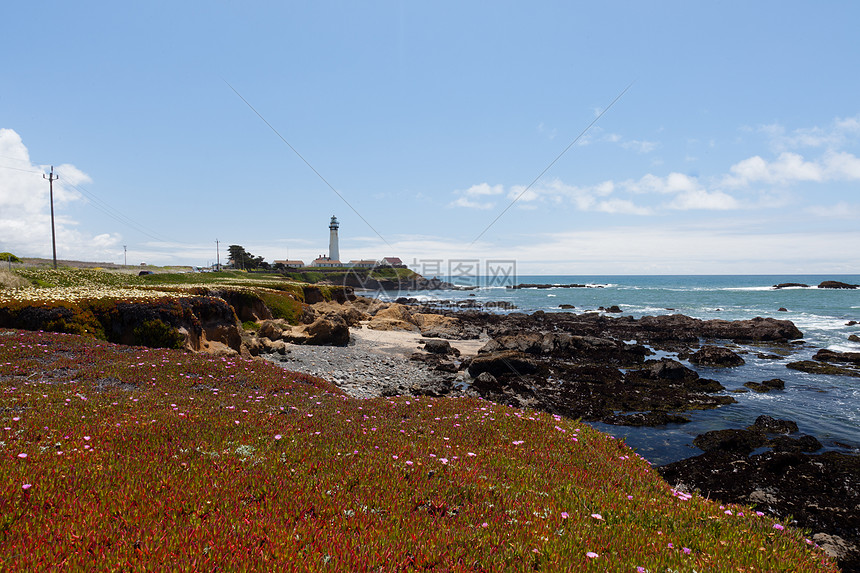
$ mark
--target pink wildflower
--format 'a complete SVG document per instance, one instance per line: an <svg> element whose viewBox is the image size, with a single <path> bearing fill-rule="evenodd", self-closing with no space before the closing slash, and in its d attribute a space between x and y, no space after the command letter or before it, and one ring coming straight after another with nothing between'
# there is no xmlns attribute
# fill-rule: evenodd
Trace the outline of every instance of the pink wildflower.
<svg viewBox="0 0 860 573"><path fill-rule="evenodd" d="M28 457L29 456L25 453L19 453L18 456L18 458L24 459Z"/></svg>
<svg viewBox="0 0 860 573"><path fill-rule="evenodd" d="M591 558L591 559L596 558L599 556L597 553L590 551L586 553L586 557Z"/></svg>
<svg viewBox="0 0 860 573"><path fill-rule="evenodd" d="M773 528L777 530L784 530L784 526L781 525L777 523L773 525Z"/></svg>
<svg viewBox="0 0 860 573"><path fill-rule="evenodd" d="M28 483L22 485L22 489L26 491L27 490L29 490L32 486L33 485Z"/></svg>
<svg viewBox="0 0 860 573"><path fill-rule="evenodd" d="M568 519L569 515L568 512L562 512L561 514L561 518L564 519Z"/></svg>

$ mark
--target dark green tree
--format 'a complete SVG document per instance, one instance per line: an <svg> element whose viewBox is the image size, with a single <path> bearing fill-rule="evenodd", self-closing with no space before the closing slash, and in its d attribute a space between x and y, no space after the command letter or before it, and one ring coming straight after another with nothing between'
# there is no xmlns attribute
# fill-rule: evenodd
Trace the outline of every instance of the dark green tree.
<svg viewBox="0 0 860 573"><path fill-rule="evenodd" d="M261 256L255 256L248 252L241 245L230 245L228 249L231 259L235 268L251 270L263 267L264 269L264 258Z"/></svg>

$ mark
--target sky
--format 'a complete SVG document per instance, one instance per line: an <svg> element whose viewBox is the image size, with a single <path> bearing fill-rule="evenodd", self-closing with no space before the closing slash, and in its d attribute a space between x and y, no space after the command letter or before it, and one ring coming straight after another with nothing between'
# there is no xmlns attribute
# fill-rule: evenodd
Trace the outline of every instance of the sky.
<svg viewBox="0 0 860 573"><path fill-rule="evenodd" d="M44 175L54 169L53 199L58 258L115 263L208 266L233 243L267 260L301 259L307 262L327 252L330 216L339 217L341 260L399 257L418 272L472 260L482 269L499 261L515 261L518 274L860 274L860 43L856 33L860 4L852 1L810 2L395 2L43 2L5 2L0 9L0 250L26 257L52 257L50 185Z"/></svg>

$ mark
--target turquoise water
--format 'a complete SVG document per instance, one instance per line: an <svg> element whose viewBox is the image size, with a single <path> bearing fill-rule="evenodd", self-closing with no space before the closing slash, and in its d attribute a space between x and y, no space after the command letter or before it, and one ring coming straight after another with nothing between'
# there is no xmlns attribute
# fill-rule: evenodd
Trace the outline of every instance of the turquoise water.
<svg viewBox="0 0 860 573"><path fill-rule="evenodd" d="M624 315L637 316L679 313L702 319L747 319L759 316L791 320L804 334L804 343L791 356L777 360L758 359L754 353L744 354L746 365L727 369L695 368L702 376L719 380L739 402L716 410L691 413L692 423L644 429L595 424L600 430L623 438L642 455L657 465L701 453L691 442L695 436L707 430L746 427L762 414L797 421L801 432L817 437L828 450L860 452L860 378L806 374L785 368L786 363L810 358L819 349L860 352L860 344L847 340L852 333L860 336L860 325L846 326L848 320L860 321L860 290L835 290L814 288L822 281L830 279L860 285L860 275L759 275L721 276L520 276L506 282L552 284L586 284L601 288L508 289L483 277L471 280L478 288L472 291L425 291L398 294L432 300L508 301L516 305L519 312L560 312L559 304L573 304L577 313L618 304ZM750 392L735 394L730 391L743 387L744 382L765 380L779 377L786 382L786 390L761 394ZM811 288L772 289L772 285L789 282L810 284ZM768 346L754 346L751 351L768 353Z"/></svg>

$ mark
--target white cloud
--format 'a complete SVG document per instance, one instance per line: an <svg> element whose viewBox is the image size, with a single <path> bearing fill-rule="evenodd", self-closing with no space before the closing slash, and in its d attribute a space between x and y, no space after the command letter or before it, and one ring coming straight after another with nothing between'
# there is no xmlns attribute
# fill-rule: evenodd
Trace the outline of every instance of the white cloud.
<svg viewBox="0 0 860 573"><path fill-rule="evenodd" d="M637 206L628 200L615 198L606 201L602 201L597 204L596 209L598 211L613 214L652 215L652 211L650 208Z"/></svg>
<svg viewBox="0 0 860 573"><path fill-rule="evenodd" d="M496 204L492 201L478 200L490 197L504 194L504 186L500 185L490 185L487 183L481 183L472 186L464 191L458 191L454 193L461 195L447 206L452 207L460 207L485 210L493 208Z"/></svg>
<svg viewBox="0 0 860 573"><path fill-rule="evenodd" d="M730 174L723 179L722 185L729 187L744 187L759 183L771 185L788 185L801 182L821 182L837 180L860 180L860 159L848 152L829 152L819 159L810 161L797 153L782 152L775 161L768 161L757 155L739 162L730 167Z"/></svg>
<svg viewBox="0 0 860 573"><path fill-rule="evenodd" d="M476 209L487 210L492 208L496 205L492 202L484 202L474 201L465 197L460 197L450 203L449 206L469 208Z"/></svg>
<svg viewBox="0 0 860 573"><path fill-rule="evenodd" d="M625 181L620 184L624 189L634 193L653 193L668 194L685 192L686 193L703 190L703 188L698 179L681 173L674 172L665 177L661 177L651 174L647 174L637 181L629 180Z"/></svg>
<svg viewBox="0 0 860 573"><path fill-rule="evenodd" d="M837 118L827 127L816 126L796 129L789 132L781 124L772 124L759 126L758 131L768 136L771 144L775 150L780 151L802 148L835 148L841 146L847 141L860 134L860 116L845 118Z"/></svg>
<svg viewBox="0 0 860 573"><path fill-rule="evenodd" d="M714 191L710 192L703 189L696 189L680 193L671 201L666 206L671 209L682 210L727 210L738 209L740 206L737 200L733 197L721 191Z"/></svg>
<svg viewBox="0 0 860 573"><path fill-rule="evenodd" d="M49 183L41 176L49 171L50 167L31 164L29 153L19 134L10 129L0 129L0 183L0 250L12 252L20 256L50 257L52 252ZM55 167L55 173L60 179L53 184L57 251L58 258L78 258L86 260L114 259L120 239L118 235L104 233L92 236L77 229L77 222L62 212L64 206L82 199L81 195L70 186L90 182L90 177L74 166L66 164Z"/></svg>

